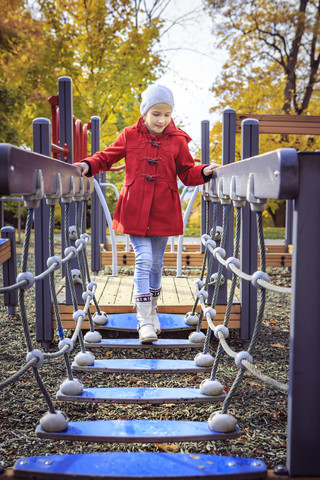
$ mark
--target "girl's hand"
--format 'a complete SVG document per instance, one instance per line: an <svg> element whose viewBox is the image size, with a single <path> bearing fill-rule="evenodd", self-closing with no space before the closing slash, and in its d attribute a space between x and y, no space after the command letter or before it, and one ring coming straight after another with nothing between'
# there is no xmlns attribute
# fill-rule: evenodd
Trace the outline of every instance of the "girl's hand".
<svg viewBox="0 0 320 480"><path fill-rule="evenodd" d="M202 171L205 176L208 176L212 174L215 169L221 166L221 165L213 163L208 165L202 170Z"/></svg>
<svg viewBox="0 0 320 480"><path fill-rule="evenodd" d="M85 176L85 174L89 171L89 167L87 163L83 162L77 162L73 164L73 165L81 168L81 176Z"/></svg>

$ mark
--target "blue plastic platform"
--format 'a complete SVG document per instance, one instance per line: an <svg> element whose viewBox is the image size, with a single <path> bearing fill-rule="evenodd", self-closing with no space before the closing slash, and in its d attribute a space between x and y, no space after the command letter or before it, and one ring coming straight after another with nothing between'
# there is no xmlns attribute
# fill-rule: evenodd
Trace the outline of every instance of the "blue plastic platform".
<svg viewBox="0 0 320 480"><path fill-rule="evenodd" d="M129 348L193 348L203 348L203 343L193 343L186 339L163 339L159 338L159 340L151 343L141 343L138 338L124 338L122 339L117 338L113 339L102 339L100 343L95 343L85 342L86 349L95 348L106 348L110 349Z"/></svg>
<svg viewBox="0 0 320 480"><path fill-rule="evenodd" d="M204 479L232 479L245 480L266 478L267 471L265 465L261 460L232 457L217 456L200 454L137 452L109 452L103 453L71 454L24 458L19 459L14 466L14 476L20 478L48 479L53 478L91 480L96 478L109 480L114 479L120 480L131 479L162 479L166 480L203 478Z"/></svg>
<svg viewBox="0 0 320 480"><path fill-rule="evenodd" d="M104 325L96 325L95 328L98 329L104 329L120 331L137 331L137 322L136 313L126 313L122 314L108 314L108 322ZM196 328L194 326L192 327L186 324L184 320L184 315L174 314L162 314L158 314L158 315L162 330L165 331L190 330L194 330Z"/></svg>
<svg viewBox="0 0 320 480"><path fill-rule="evenodd" d="M238 438L241 434L239 427L237 426L235 431L230 433L222 433L210 430L207 422L193 421L136 420L97 420L93 421L87 421L69 422L68 427L65 431L57 432L45 432L39 425L36 430L37 437L52 439L69 441L110 442L124 443L147 442L168 443L176 441L181 442L196 441L213 441Z"/></svg>
<svg viewBox="0 0 320 480"><path fill-rule="evenodd" d="M101 371L109 373L113 372L132 373L130 372L141 373L176 373L180 372L193 373L211 371L211 367L198 367L192 360L152 359L138 358L140 359L96 359L94 365L84 366L80 366L73 362L72 365L73 370L78 371L86 371L90 372Z"/></svg>
<svg viewBox="0 0 320 480"><path fill-rule="evenodd" d="M127 403L131 404L136 403L151 404L174 403L204 403L208 402L212 403L225 401L225 393L215 396L202 395L199 388L146 388L142 387L112 388L88 388L84 389L83 393L79 395L65 395L58 391L57 395L57 399L63 401L83 402L94 403Z"/></svg>

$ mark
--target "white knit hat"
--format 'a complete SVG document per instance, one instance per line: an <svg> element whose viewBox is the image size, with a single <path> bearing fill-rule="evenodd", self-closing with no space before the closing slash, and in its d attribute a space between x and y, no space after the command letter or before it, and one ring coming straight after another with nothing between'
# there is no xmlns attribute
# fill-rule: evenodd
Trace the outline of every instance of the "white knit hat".
<svg viewBox="0 0 320 480"><path fill-rule="evenodd" d="M142 102L140 106L140 111L142 115L145 115L152 106L156 104L163 103L168 104L173 110L174 104L174 100L173 95L170 89L162 85L156 84L148 86L146 90L142 93Z"/></svg>

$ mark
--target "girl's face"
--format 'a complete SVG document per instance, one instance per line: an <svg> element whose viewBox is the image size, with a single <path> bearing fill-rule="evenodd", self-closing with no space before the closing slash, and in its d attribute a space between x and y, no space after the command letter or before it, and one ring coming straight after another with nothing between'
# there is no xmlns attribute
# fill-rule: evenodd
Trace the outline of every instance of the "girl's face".
<svg viewBox="0 0 320 480"><path fill-rule="evenodd" d="M155 135L162 134L165 129L171 120L172 108L168 105L164 103L160 103L152 106L143 118L146 126L150 134Z"/></svg>

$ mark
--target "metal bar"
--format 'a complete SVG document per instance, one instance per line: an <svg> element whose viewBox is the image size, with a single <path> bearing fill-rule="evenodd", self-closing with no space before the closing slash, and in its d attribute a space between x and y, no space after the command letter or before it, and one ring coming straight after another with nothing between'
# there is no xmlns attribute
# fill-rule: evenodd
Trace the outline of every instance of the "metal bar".
<svg viewBox="0 0 320 480"><path fill-rule="evenodd" d="M113 231L111 227L112 223L112 219L108 208L105 197L102 193L101 188L98 181L94 178L94 183L96 194L97 192L98 197L109 227L112 246L112 274L113 276L117 276L117 252L116 239L114 229Z"/></svg>
<svg viewBox="0 0 320 480"><path fill-rule="evenodd" d="M250 207L247 203L242 211L241 240L240 258L241 262L241 270L251 274L257 271L257 231L255 215L251 214ZM242 279L240 283L240 295L242 308L241 315L241 323L240 338L244 341L248 341L251 339L256 319L257 309L257 289L249 282ZM241 154L243 160L259 153L259 124L258 120L252 119L247 119L242 122L242 129Z"/></svg>
<svg viewBox="0 0 320 480"><path fill-rule="evenodd" d="M51 321L52 309L52 305L49 282L49 278L47 277L36 283L35 289L36 297L36 337L37 341L41 342L43 347L48 347L53 337L53 333ZM34 225L35 247L35 272L37 276L47 268L47 260L49 256L49 216L50 210L45 199L42 199L39 206L34 213ZM37 153L45 155L49 157L51 152L51 124L49 120L44 118L38 118L33 121L33 150Z"/></svg>
<svg viewBox="0 0 320 480"><path fill-rule="evenodd" d="M191 210L192 208L199 191L199 186L196 186L194 189L192 194L189 200L188 205L183 217L183 231L185 231L186 226L190 216ZM177 267L176 276L181 278L182 274L182 253L184 234L180 235L179 236L177 250Z"/></svg>
<svg viewBox="0 0 320 480"><path fill-rule="evenodd" d="M320 257L317 253L319 248L320 225L319 192L320 164L320 154L316 152L301 152L299 156L299 168L300 191L295 201L294 218L294 242L292 274L291 328L288 415L288 443L287 466L290 477L307 476L320 477L319 449L320 401L320 384L319 380L320 360L320 350L319 346L320 332L320 304L319 285Z"/></svg>
<svg viewBox="0 0 320 480"><path fill-rule="evenodd" d="M28 195L35 194L37 190L36 181L36 172L41 171L43 179L44 194L51 194L56 192L56 174L60 173L61 177L62 189L63 194L70 192L70 177L74 178L76 192L80 192L80 184L81 172L79 168L64 162L8 144L0 144L0 164L1 168L0 185L0 195ZM84 182L85 191L89 194L93 188L92 181L87 177Z"/></svg>
<svg viewBox="0 0 320 480"><path fill-rule="evenodd" d="M235 123L236 113L234 109L229 108L224 110L223 114L222 147L222 166L232 164L235 162L235 138L236 140ZM233 255L233 244L234 218L232 205L227 207L227 230L228 232L226 236L225 247L228 256ZM227 281L222 285L220 285L217 304L221 304L226 305L228 296L227 291ZM222 205L218 204L218 217L219 221L218 225L222 225ZM226 270L224 273L225 279L231 279L232 275L231 271ZM218 269L218 263L215 259L216 265L216 272Z"/></svg>
<svg viewBox="0 0 320 480"><path fill-rule="evenodd" d="M292 200L287 200L286 203L286 213L285 234L285 242L286 252L288 252L289 246L290 245L292 245L293 237L293 219L294 201Z"/></svg>
<svg viewBox="0 0 320 480"><path fill-rule="evenodd" d="M296 150L291 148L284 148L252 157L235 163L230 165L226 165L216 170L215 176L210 183L209 193L213 196L217 194L219 178L224 177L223 188L223 193L230 196L232 177L235 177L236 189L236 195L247 198L247 184L250 173L254 173L255 196L262 199L292 199L297 196L299 189L299 179L298 154Z"/></svg>
<svg viewBox="0 0 320 480"><path fill-rule="evenodd" d="M210 160L210 142L209 121L205 120L201 122L201 164L206 165L204 164L209 164ZM207 223L206 214L206 210L205 201L202 195L201 198L201 235L206 234L206 221ZM204 247L205 246L201 245L201 250L203 254L204 251Z"/></svg>
<svg viewBox="0 0 320 480"><path fill-rule="evenodd" d="M91 198L91 269L93 272L97 272L101 270L101 264L100 243L102 235L101 235L100 231L103 225L102 220L102 208L96 191L93 191ZM91 117L91 155L100 150L100 117ZM97 174L94 178L99 182L101 174Z"/></svg>

